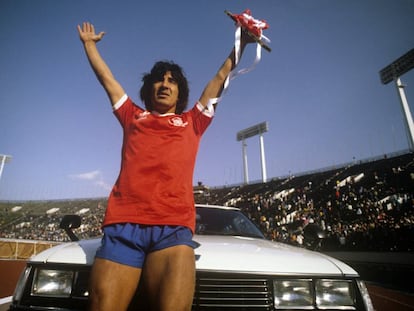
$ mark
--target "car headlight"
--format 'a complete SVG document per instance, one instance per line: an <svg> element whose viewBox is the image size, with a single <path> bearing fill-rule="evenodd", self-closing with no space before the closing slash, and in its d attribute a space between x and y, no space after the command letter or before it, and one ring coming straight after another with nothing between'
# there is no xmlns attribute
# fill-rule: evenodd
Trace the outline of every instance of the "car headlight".
<svg viewBox="0 0 414 311"><path fill-rule="evenodd" d="M324 279L320 280L317 280L315 285L316 299L316 303L318 307L323 308L339 308L343 310L353 310L355 303L355 294L353 285L352 281L348 280L337 280Z"/></svg>
<svg viewBox="0 0 414 311"><path fill-rule="evenodd" d="M289 308L308 307L312 307L313 305L312 280L304 279L296 279L292 280L273 280L274 296L274 303L276 309L281 308Z"/></svg>
<svg viewBox="0 0 414 311"><path fill-rule="evenodd" d="M274 303L276 309L313 309L315 306L319 309L355 310L356 295L353 282L351 280L329 279L320 279L316 280L308 279L278 279L273 281Z"/></svg>
<svg viewBox="0 0 414 311"><path fill-rule="evenodd" d="M44 296L65 297L69 297L72 291L72 287L74 276L74 271L59 270L43 269L38 269L35 274L32 287L31 294L33 295Z"/></svg>

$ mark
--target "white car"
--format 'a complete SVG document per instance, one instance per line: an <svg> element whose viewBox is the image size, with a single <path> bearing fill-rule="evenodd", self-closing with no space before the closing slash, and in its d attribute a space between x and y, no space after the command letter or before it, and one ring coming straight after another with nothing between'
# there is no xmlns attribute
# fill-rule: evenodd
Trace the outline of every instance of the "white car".
<svg viewBox="0 0 414 311"><path fill-rule="evenodd" d="M374 310L366 287L356 271L342 262L317 252L312 251L266 240L260 231L239 209L227 207L204 205L197 205L197 220L195 240L201 245L195 250L196 258L196 286L192 310ZM65 243L49 249L31 258L17 285L9 311L24 310L86 310L88 295L88 277L100 239L91 239ZM130 307L131 310L146 310L144 289L140 287ZM65 217L61 225L76 240L70 229L80 226L80 218Z"/></svg>

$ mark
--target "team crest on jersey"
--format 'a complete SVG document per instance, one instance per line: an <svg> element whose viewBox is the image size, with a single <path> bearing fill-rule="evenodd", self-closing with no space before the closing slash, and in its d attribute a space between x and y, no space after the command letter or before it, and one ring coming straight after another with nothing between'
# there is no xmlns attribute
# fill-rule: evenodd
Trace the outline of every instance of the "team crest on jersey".
<svg viewBox="0 0 414 311"><path fill-rule="evenodd" d="M173 117L168 120L169 124L170 124L177 127L186 127L188 124L188 122L184 122L182 118L178 116L175 116Z"/></svg>
<svg viewBox="0 0 414 311"><path fill-rule="evenodd" d="M147 117L150 113L151 112L145 111L143 112L142 112L137 115L135 115L135 119L139 120L146 119Z"/></svg>

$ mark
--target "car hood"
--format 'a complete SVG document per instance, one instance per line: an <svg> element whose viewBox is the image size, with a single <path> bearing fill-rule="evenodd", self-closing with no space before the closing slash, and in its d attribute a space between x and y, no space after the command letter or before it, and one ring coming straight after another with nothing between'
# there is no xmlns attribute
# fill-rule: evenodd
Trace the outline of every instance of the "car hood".
<svg viewBox="0 0 414 311"><path fill-rule="evenodd" d="M91 239L87 240L83 240L75 242L63 243L48 249L34 256L30 260L30 262L55 263L80 264L92 265L96 251L100 244L101 239Z"/></svg>
<svg viewBox="0 0 414 311"><path fill-rule="evenodd" d="M307 275L312 276L322 275L327 276L358 275L355 271L347 265L331 257L315 252L304 249L262 239L234 236L204 236L196 235L193 239L201 245L195 249L196 259L196 266L198 271L213 271L244 273L268 274L277 275ZM92 265L95 253L100 244L100 239L91 239L76 242L64 243L49 249L31 258L30 262L75 264Z"/></svg>
<svg viewBox="0 0 414 311"><path fill-rule="evenodd" d="M333 276L344 275L357 275L357 272L347 265L342 262L323 254L292 246L285 244L262 239L234 236L196 236L195 240L200 243L200 247L195 250L197 270L218 270L228 272L245 272L261 274L288 275L329 275Z"/></svg>

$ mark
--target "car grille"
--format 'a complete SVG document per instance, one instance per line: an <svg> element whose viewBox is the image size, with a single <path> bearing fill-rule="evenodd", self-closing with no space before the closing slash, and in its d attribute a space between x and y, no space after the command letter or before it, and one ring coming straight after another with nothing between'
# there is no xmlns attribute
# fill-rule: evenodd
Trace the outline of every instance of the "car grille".
<svg viewBox="0 0 414 311"><path fill-rule="evenodd" d="M246 273L225 273L218 271L196 271L196 283L192 311L214 311L218 310L227 311L243 310L248 311L255 311L274 310L273 291L273 280L279 278L276 276L257 275ZM48 268L53 269L63 269L67 270L71 268L76 271L73 290L71 296L67 298L34 296L30 294L31 285L33 280L34 271L31 271L25 292L19 304L17 305L13 303L10 307L10 311L33 310L31 311L40 310L87 310L87 304L88 292L87 290L90 271L90 267L84 266L79 266L63 267L60 265L49 265ZM148 310L148 302L146 298L145 288L141 288L136 294L130 305L130 310L139 311ZM365 310L361 296L357 294L355 306L347 308L347 310ZM315 305L306 307L298 308L296 310L303 309L313 310L317 309ZM356 290L356 283L353 281Z"/></svg>
<svg viewBox="0 0 414 311"><path fill-rule="evenodd" d="M224 277L221 273L214 276L214 274L207 275L197 274L196 287L193 304L193 311L212 310L273 310L272 292L267 279L263 278L242 278L229 275Z"/></svg>

